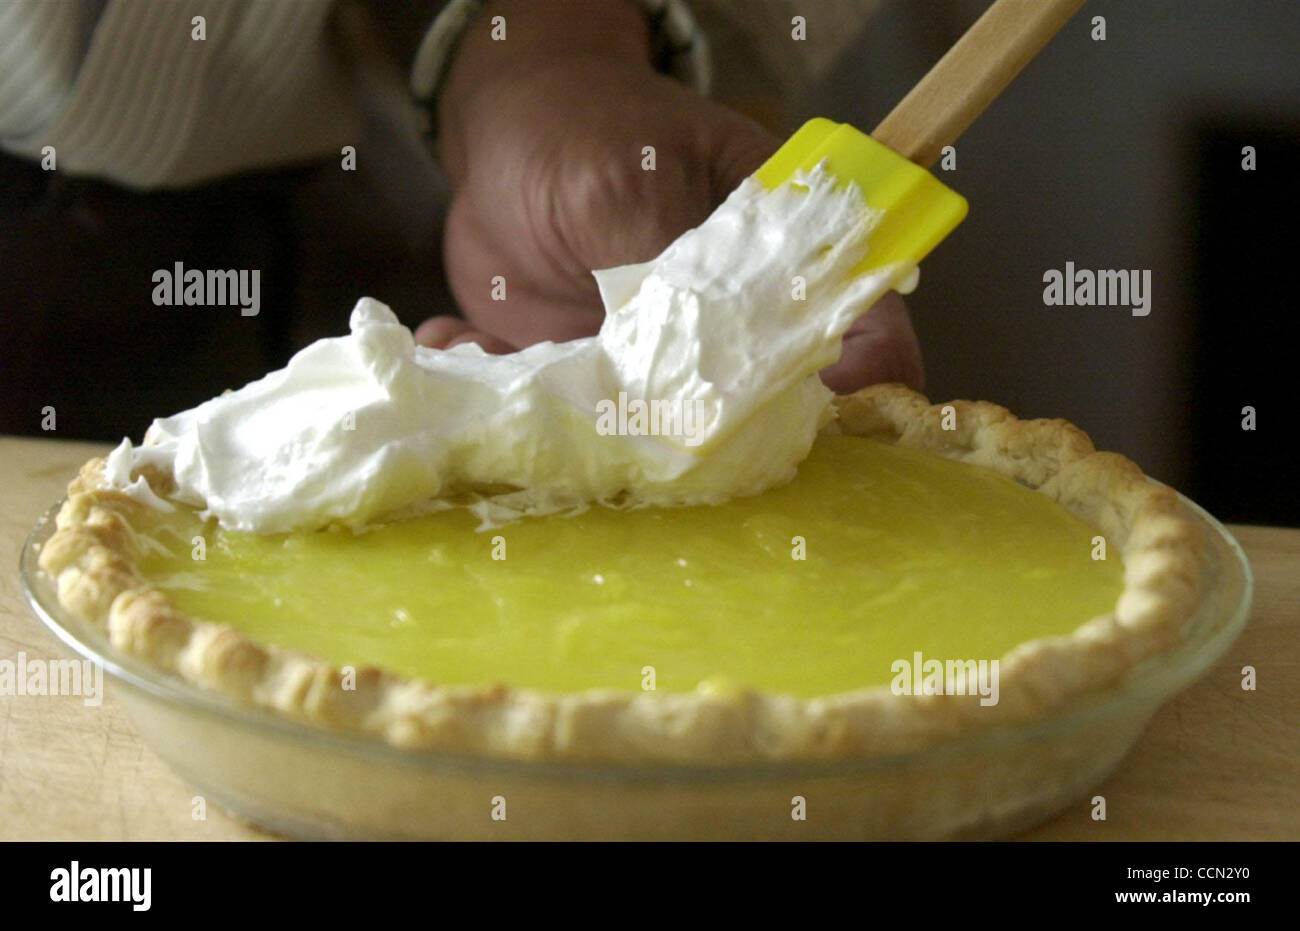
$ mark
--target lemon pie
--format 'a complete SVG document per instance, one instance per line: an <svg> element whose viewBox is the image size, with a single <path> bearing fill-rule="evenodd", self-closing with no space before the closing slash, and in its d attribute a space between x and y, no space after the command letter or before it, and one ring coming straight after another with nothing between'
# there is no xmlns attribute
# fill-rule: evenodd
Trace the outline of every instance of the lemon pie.
<svg viewBox="0 0 1300 931"><path fill-rule="evenodd" d="M106 481L104 459L91 460L74 481L40 560L68 610L108 631L114 647L215 692L327 728L372 734L392 744L524 759L737 762L855 757L927 745L968 731L1038 718L1107 690L1142 661L1174 646L1199 599L1201 539L1175 494L1119 455L1095 451L1086 434L1064 421L1020 421L992 403L955 401L939 406L900 386L876 386L840 399L792 481L717 504L623 509L597 504L571 512L524 516L483 530L480 512L458 504L354 527L260 534L231 529L178 498L172 474L145 463L134 471L168 507L163 509Z"/></svg>
<svg viewBox="0 0 1300 931"><path fill-rule="evenodd" d="M902 387L884 385L835 400L817 373L838 358L847 328L887 292L915 287L917 267L872 238L885 216L823 161L772 188L751 175L704 221L649 262L594 272L606 314L596 335L493 357L469 343L443 351L419 347L391 309L369 297L356 303L347 336L316 341L262 379L153 424L138 448L129 441L81 470L39 559L67 609L106 630L116 648L229 698L325 727L374 735L394 745L523 759L738 763L856 757L929 744L967 731L1038 718L1117 683L1134 666L1174 644L1199 600L1199 540L1176 495L1062 421L1022 422L990 403L936 405Z"/></svg>

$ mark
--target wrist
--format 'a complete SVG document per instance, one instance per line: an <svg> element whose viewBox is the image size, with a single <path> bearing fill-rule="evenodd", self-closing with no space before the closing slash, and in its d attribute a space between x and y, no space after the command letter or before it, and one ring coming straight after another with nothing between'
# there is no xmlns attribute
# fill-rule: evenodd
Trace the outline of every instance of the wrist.
<svg viewBox="0 0 1300 931"><path fill-rule="evenodd" d="M643 10L632 0L488 0L478 12L456 48L436 103L439 129L439 155L454 185L463 176L466 163L466 142L473 117L507 86L545 74L573 68L577 73L590 64L651 70L649 25ZM505 39L493 37L493 20L504 16Z"/></svg>

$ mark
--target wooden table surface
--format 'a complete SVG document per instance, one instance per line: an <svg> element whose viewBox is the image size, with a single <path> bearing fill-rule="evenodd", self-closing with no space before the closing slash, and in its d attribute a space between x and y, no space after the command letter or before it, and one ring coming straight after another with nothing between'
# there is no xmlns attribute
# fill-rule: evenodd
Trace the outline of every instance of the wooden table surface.
<svg viewBox="0 0 1300 931"><path fill-rule="evenodd" d="M1300 530L1241 526L1231 528L1249 555L1256 577L1254 610L1247 629L1221 662L1197 684L1163 706L1120 769L1096 791L1107 798L1107 821L1095 823L1084 803L1020 837L1046 840L1099 839L1188 840L1300 839ZM264 839L270 836L209 807L204 821L193 819L193 792L146 746L110 688L100 707L88 707L80 697L0 696L0 839ZM17 568L22 541L41 513L57 499L81 462L106 450L98 444L0 437L0 660L64 658L70 655L34 617L21 596ZM1240 670L1247 664L1257 669L1257 691L1243 691Z"/></svg>

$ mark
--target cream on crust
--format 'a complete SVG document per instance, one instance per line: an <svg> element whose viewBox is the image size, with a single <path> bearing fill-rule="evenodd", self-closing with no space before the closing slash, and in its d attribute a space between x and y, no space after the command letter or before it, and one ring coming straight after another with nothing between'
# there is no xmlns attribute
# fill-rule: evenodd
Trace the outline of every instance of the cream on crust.
<svg viewBox="0 0 1300 931"><path fill-rule="evenodd" d="M953 401L956 430L942 429L943 407L902 386L884 384L836 399L839 416L827 429L879 439L993 469L1047 495L1100 531L1125 560L1124 588L1113 611L1086 622L1070 635L1027 641L1000 659L1000 702L981 707L978 696L894 695L884 685L810 700L753 691L666 693L596 690L566 694L505 687L447 687L371 668L356 670L355 689L344 690L344 671L310 655L255 642L231 627L186 616L138 575L131 518L145 505L103 485L103 459L88 461L70 487L53 535L40 552L39 566L56 581L59 601L70 613L107 631L113 647L197 686L314 725L378 737L395 746L522 759L723 764L862 757L917 748L987 727L1029 722L1116 684L1136 664L1176 645L1199 600L1204 548L1199 531L1173 490L1148 480L1137 466L1120 455L1096 451L1087 434L1064 420L1018 420L1003 408L986 402ZM175 490L169 474L144 470L152 489L164 497Z"/></svg>

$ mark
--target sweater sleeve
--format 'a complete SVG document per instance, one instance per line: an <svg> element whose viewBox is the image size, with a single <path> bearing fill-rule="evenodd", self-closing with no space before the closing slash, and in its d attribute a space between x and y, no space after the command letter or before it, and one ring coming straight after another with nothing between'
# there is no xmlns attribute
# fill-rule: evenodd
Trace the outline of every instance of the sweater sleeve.
<svg viewBox="0 0 1300 931"><path fill-rule="evenodd" d="M39 160L46 146L54 146L58 170L103 177L136 188L185 186L246 169L272 167L338 153L343 145L357 142L362 108L334 32L331 0L290 0L271 4L241 0L190 0L184 4L147 0L8 0L0 9L0 147L14 154Z"/></svg>
<svg viewBox="0 0 1300 931"><path fill-rule="evenodd" d="M835 62L867 26L880 0L819 0L813 4L802 0L689 0L697 19L710 44L714 65L714 97L745 109L755 108L770 113L774 108L788 110ZM802 17L802 38L797 38L795 17Z"/></svg>
<svg viewBox="0 0 1300 931"><path fill-rule="evenodd" d="M3 0L0 4L0 149L36 160L52 145L60 171L101 177L135 188L182 187L244 170L273 167L339 154L342 145L356 144L363 118L360 91L351 77L333 17L333 0L189 0L185 4L149 0ZM689 0L714 56L714 95L723 101L769 109L793 104L859 34L879 0ZM422 22L439 3L422 0L410 6ZM394 30L400 38L423 35L413 20ZM795 16L803 17L803 38L795 38ZM408 49L392 49L404 60Z"/></svg>

